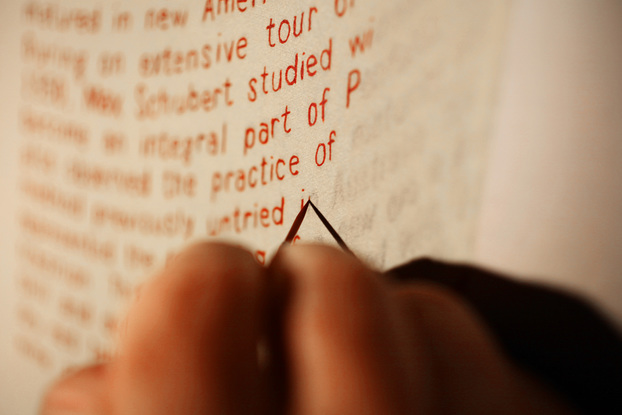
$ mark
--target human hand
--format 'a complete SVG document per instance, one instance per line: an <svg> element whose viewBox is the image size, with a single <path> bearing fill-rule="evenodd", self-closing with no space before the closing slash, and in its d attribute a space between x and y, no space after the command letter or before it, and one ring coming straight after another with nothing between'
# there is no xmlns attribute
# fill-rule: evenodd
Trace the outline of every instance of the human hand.
<svg viewBox="0 0 622 415"><path fill-rule="evenodd" d="M431 284L392 284L345 253L321 246L301 246L284 248L269 269L259 266L248 252L229 246L205 243L188 248L140 292L140 297L132 307L122 331L118 354L112 361L71 373L52 386L44 401L41 414L232 414L392 414L569 413L567 407L550 391L507 359L477 316L459 297Z"/></svg>

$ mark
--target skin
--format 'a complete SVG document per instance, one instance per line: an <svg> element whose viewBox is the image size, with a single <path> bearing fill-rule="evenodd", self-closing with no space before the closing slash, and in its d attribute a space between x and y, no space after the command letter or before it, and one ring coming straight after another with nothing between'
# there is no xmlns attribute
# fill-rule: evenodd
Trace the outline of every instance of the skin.
<svg viewBox="0 0 622 415"><path fill-rule="evenodd" d="M111 362L77 370L54 383L42 403L42 414L156 415L161 414L294 414L299 415L364 414L560 414L573 413L559 398L506 359L474 312L458 297L430 284L392 285L349 255L324 246L300 246L284 248L269 268L260 267L248 252L228 245L205 243L188 248L142 290L120 330L119 352Z"/></svg>

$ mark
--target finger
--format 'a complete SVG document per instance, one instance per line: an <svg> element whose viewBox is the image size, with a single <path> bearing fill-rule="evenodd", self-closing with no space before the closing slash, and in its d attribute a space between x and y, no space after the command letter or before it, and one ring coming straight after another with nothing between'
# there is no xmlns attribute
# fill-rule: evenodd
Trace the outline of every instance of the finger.
<svg viewBox="0 0 622 415"><path fill-rule="evenodd" d="M411 344L404 337L399 315L391 303L387 289L373 272L365 268L351 256L330 248L314 246L301 246L286 249L278 259L275 268L290 285L287 303L285 307L284 334L290 385L290 412L303 415L314 414L381 414L428 413L427 390L427 371L425 360L418 357L424 350L406 347ZM422 391L420 395L413 394L411 390Z"/></svg>
<svg viewBox="0 0 622 415"><path fill-rule="evenodd" d="M490 330L510 359L520 367L551 385L562 395L579 408L586 411L606 412L615 404L620 410L612 412L622 413L622 400L616 399L622 386L622 359L619 352L622 348L622 339L612 324L591 305L575 295L562 290L518 280L469 265L446 263L428 259L418 259L389 271L388 278L402 282L426 282L441 286L457 294L469 304Z"/></svg>
<svg viewBox="0 0 622 415"><path fill-rule="evenodd" d="M65 376L56 382L49 390L43 400L40 415L63 415L68 414L91 415L102 415L109 414L110 405L108 391L108 366L104 364L100 364L85 368Z"/></svg>
<svg viewBox="0 0 622 415"><path fill-rule="evenodd" d="M263 314L265 290L265 277L262 269L249 253L229 246L205 243L192 247L181 254L150 284L142 289L140 298L130 312L119 356L112 367L113 397L116 413L132 414L253 413L262 413L263 388L268 387L262 382L257 360L257 346L264 322Z"/></svg>
<svg viewBox="0 0 622 415"><path fill-rule="evenodd" d="M423 335L430 351L429 358L434 372L431 378L435 380L436 400L436 408L442 413L455 413L470 414L481 413L485 407L488 413L521 414L528 413L556 414L570 412L565 404L547 388L529 377L507 360L499 347L478 316L458 297L450 292L430 284L413 284L396 290L393 294L402 311L405 321L417 321L416 329L419 335Z"/></svg>

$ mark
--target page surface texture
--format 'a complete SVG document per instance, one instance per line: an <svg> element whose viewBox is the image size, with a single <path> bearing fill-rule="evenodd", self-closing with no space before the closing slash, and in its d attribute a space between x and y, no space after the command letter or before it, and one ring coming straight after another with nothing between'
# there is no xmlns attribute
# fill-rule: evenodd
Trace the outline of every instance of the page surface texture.
<svg viewBox="0 0 622 415"><path fill-rule="evenodd" d="M381 270L421 254L456 259L471 258L501 54L505 39L508 2L338 0L332 1L201 1L10 1L3 4L1 86L7 97L2 103L3 219L7 231L2 238L2 315L1 413L32 414L48 381L70 366L111 356L117 322L137 287L180 248L196 240L211 238L243 244L262 262L269 261L304 202L310 198L359 257ZM300 242L330 239L319 221L310 216L300 232Z"/></svg>

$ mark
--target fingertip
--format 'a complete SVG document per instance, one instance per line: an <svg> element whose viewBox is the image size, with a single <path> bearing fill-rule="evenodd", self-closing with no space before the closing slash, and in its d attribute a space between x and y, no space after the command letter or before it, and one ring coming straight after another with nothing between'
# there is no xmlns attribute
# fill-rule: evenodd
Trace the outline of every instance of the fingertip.
<svg viewBox="0 0 622 415"><path fill-rule="evenodd" d="M250 253L237 247L218 243L199 243L186 248L142 291L140 300L130 312L124 342L114 366L115 394L121 413L135 407L143 408L137 412L155 414L182 411L238 413L231 408L241 408L253 401L260 392L257 382L257 342L264 321L265 269L256 262Z"/></svg>
<svg viewBox="0 0 622 415"><path fill-rule="evenodd" d="M275 265L276 271L286 275L296 275L295 283L313 286L331 291L342 286L356 285L365 280L377 280L377 275L354 256L340 249L325 245L315 244L300 244L293 246L282 247Z"/></svg>
<svg viewBox="0 0 622 415"><path fill-rule="evenodd" d="M300 245L284 249L276 269L278 276L286 282L289 307L287 314L292 333L307 332L296 336L308 346L316 335L323 339L334 338L344 335L344 328L352 334L358 332L363 336L371 321L364 316L370 315L369 310L377 307L381 308L385 306L387 293L378 276L349 254L329 246L319 245Z"/></svg>
<svg viewBox="0 0 622 415"><path fill-rule="evenodd" d="M67 414L84 415L89 415L106 414L109 407L108 365L104 364L93 365L65 375L55 382L48 390L43 398L40 413L42 415L63 415Z"/></svg>
<svg viewBox="0 0 622 415"><path fill-rule="evenodd" d="M171 320L174 325L184 321L197 321L192 316L205 311L214 304L225 305L238 301L242 295L255 295L263 283L263 270L248 251L235 246L211 242L202 242L191 245L179 253L173 261L149 284L143 290L140 296L148 300L154 308L165 310L164 317ZM142 307L148 308L149 304Z"/></svg>
<svg viewBox="0 0 622 415"><path fill-rule="evenodd" d="M261 268L250 252L239 246L217 242L203 241L190 245L178 253L174 259L169 263L165 273L170 277L174 277L177 275L182 278L186 278L190 275L202 278L208 273L216 278L222 276L253 277L258 273L257 271Z"/></svg>
<svg viewBox="0 0 622 415"><path fill-rule="evenodd" d="M426 407L423 399L416 403L410 391L413 385L419 386L423 383L409 374L412 361L410 354L403 346L399 332L399 318L396 308L391 304L388 285L375 273L351 255L335 248L316 245L301 245L284 249L277 268L284 274L291 287L285 322L285 340L293 384L292 412L319 413L398 413Z"/></svg>

